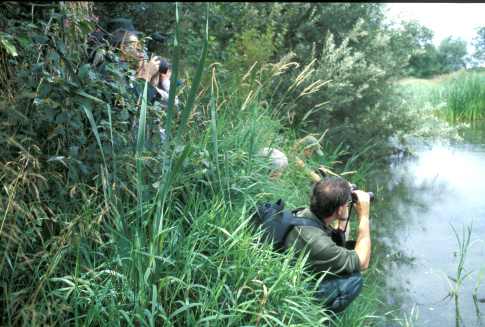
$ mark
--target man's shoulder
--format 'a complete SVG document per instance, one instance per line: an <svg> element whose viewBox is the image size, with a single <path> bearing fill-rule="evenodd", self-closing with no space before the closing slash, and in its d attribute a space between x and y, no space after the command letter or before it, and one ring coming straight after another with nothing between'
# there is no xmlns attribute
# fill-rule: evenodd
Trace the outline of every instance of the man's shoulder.
<svg viewBox="0 0 485 327"><path fill-rule="evenodd" d="M325 227L311 211L307 208L303 208L295 212L295 216L300 219L303 219L315 222L315 224L301 225L297 225L293 228L291 232L295 238L299 238L303 240L307 243L317 240L327 241L331 241L331 240Z"/></svg>
<svg viewBox="0 0 485 327"><path fill-rule="evenodd" d="M313 226L296 226L293 230L295 234L297 234L298 237L302 239L307 243L316 242L316 241L321 242L332 242L331 238L328 234L326 230Z"/></svg>
<svg viewBox="0 0 485 327"><path fill-rule="evenodd" d="M296 209L296 211L294 211L294 213L296 217L309 219L318 220L318 219L312 211L307 207L303 207L303 208Z"/></svg>

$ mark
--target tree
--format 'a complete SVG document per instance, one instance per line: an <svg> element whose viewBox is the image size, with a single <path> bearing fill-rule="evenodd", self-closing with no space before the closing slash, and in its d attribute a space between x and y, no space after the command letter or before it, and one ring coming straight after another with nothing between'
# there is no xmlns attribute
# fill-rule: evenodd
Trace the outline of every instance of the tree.
<svg viewBox="0 0 485 327"><path fill-rule="evenodd" d="M454 38L450 36L442 40L438 49L439 53L439 58L443 73L447 73L453 71L463 68L466 68L464 58L467 54L467 45L466 41L461 38Z"/></svg>
<svg viewBox="0 0 485 327"><path fill-rule="evenodd" d="M475 48L475 53L474 51L473 58L475 59L479 62L481 62L485 61L485 26L484 26L477 29L477 34L474 38L472 43Z"/></svg>
<svg viewBox="0 0 485 327"><path fill-rule="evenodd" d="M433 36L433 31L416 21L404 21L393 35L392 45L395 53L399 54L407 59L403 68L404 74L419 77L429 77L440 72L440 66L437 48L432 44Z"/></svg>
<svg viewBox="0 0 485 327"><path fill-rule="evenodd" d="M433 44L429 44L424 47L420 53L410 57L409 64L409 71L410 75L423 78L430 77L437 74L441 72L442 68L438 51Z"/></svg>

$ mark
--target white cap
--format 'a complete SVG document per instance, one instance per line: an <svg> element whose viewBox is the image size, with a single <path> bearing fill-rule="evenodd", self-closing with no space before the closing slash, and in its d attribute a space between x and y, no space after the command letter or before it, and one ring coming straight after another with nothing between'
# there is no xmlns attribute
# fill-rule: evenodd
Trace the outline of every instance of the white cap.
<svg viewBox="0 0 485 327"><path fill-rule="evenodd" d="M257 153L261 156L268 157L268 155L271 162L271 166L272 170L283 170L287 168L288 164L288 160L285 154L279 150L275 149L267 148L266 147L262 149Z"/></svg>

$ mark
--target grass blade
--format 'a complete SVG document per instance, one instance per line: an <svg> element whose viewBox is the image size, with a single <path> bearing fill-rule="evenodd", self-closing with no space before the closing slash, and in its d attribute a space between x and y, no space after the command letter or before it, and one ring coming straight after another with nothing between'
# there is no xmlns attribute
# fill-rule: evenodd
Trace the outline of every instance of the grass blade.
<svg viewBox="0 0 485 327"><path fill-rule="evenodd" d="M171 137L172 133L171 129L172 125L174 108L175 98L176 91L177 87L176 83L178 75L179 67L180 48L179 45L179 14L178 3L175 3L175 14L176 20L175 24L174 45L174 53L172 69L172 74L170 84L169 96L168 103L167 113L165 125L166 136L165 147L166 151Z"/></svg>
<svg viewBox="0 0 485 327"><path fill-rule="evenodd" d="M190 114L194 105L195 100L202 76L204 68L205 60L207 55L208 47L208 20L209 14L208 3L207 5L206 24L204 41L203 48L202 52L200 56L196 72L190 91L188 100L186 105L181 115L181 119L180 126L177 131L176 141L179 139L182 131L186 125Z"/></svg>
<svg viewBox="0 0 485 327"><path fill-rule="evenodd" d="M138 202L139 212L138 210L139 218L139 226L141 227L142 218L143 214L143 189L144 185L143 180L143 160L142 156L144 151L145 145L146 116L147 102L147 88L148 82L145 83L142 99L139 119L138 126L138 131L136 149L136 160L137 182L137 188Z"/></svg>
<svg viewBox="0 0 485 327"><path fill-rule="evenodd" d="M105 158L103 149L99 135L97 126L91 111L90 109L83 105L82 107L87 116L93 132L95 136L97 142L101 152L102 158L105 166L106 168L106 160Z"/></svg>

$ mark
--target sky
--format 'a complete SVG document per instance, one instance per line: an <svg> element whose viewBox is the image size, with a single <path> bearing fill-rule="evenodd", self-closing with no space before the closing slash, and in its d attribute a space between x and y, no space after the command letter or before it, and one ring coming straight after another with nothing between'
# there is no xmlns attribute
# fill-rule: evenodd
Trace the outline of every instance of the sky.
<svg viewBox="0 0 485 327"><path fill-rule="evenodd" d="M473 52L474 48L471 44L473 38L476 34L475 28L481 26L485 26L485 3L386 3L389 10L388 17L391 19L416 20L423 25L431 29L434 33L433 43L438 46L442 39L449 36L460 37L467 41L468 49L469 53Z"/></svg>

